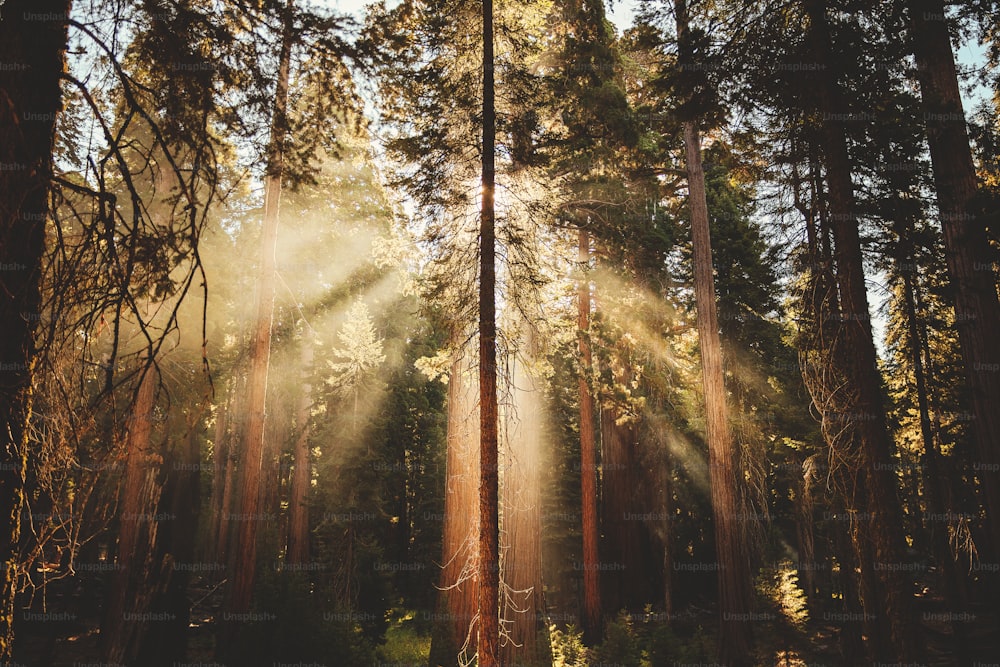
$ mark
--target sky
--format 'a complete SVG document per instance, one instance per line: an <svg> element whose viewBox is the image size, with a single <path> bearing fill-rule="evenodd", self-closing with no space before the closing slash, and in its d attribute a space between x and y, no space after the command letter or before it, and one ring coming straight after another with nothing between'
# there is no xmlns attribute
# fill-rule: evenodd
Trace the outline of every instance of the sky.
<svg viewBox="0 0 1000 667"><path fill-rule="evenodd" d="M608 17L617 27L621 33L631 25L632 19L638 0L613 0L614 7L608 10ZM352 14L360 18L364 12L364 8L372 0L318 0L320 4L324 4L344 13Z"/></svg>

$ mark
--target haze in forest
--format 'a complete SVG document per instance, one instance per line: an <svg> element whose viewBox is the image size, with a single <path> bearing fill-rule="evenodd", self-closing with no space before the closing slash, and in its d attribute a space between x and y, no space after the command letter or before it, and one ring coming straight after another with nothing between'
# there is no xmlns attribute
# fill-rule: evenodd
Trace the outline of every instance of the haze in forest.
<svg viewBox="0 0 1000 667"><path fill-rule="evenodd" d="M1000 9L996 2L603 0L314 0L6 0L0 7L0 478L0 663L14 665L240 666L629 667L909 664L979 666L997 660L1000 580L1000 237Z"/></svg>

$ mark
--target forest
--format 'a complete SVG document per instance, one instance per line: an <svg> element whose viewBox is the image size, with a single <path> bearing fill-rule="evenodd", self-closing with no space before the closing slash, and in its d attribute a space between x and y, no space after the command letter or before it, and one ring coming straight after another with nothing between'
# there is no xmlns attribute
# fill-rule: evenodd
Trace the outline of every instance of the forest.
<svg viewBox="0 0 1000 667"><path fill-rule="evenodd" d="M980 0L373 0L0 0L0 664L4 667L775 667L1000 666L1000 2Z"/></svg>

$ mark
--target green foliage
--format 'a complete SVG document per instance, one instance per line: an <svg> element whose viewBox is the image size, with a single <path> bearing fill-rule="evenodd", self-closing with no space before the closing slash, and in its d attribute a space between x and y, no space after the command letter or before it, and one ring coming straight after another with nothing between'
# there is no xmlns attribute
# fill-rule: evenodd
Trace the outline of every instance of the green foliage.
<svg viewBox="0 0 1000 667"><path fill-rule="evenodd" d="M603 641L595 647L587 648L582 642L582 632L571 625L563 629L553 625L550 630L553 659L552 667L589 667L593 665L621 665L631 667L656 667L679 663L712 662L715 654L715 636L701 626L691 626L685 623L653 621L635 621L628 615L623 614L607 625Z"/></svg>
<svg viewBox="0 0 1000 667"><path fill-rule="evenodd" d="M367 307L362 301L356 301L349 311L345 322L337 336L340 346L331 350L333 359L327 362L332 374L326 380L327 384L331 385L338 396L357 396L385 359L383 352L383 340L378 337Z"/></svg>
<svg viewBox="0 0 1000 667"><path fill-rule="evenodd" d="M716 648L716 641L714 636L703 627L699 625L689 634L685 635L666 624L659 624L651 631L649 639L648 664L652 666L682 663L709 663L714 659Z"/></svg>
<svg viewBox="0 0 1000 667"><path fill-rule="evenodd" d="M425 628L421 629L413 622L414 612L408 612L402 617L395 620L388 628L385 638L385 643L376 649L375 656L379 662L387 664L413 666L426 666L430 650L431 639Z"/></svg>
<svg viewBox="0 0 1000 667"><path fill-rule="evenodd" d="M643 648L641 641L635 630L631 617L622 615L605 627L604 641L594 649L593 658L598 664L606 663L619 664L625 667L642 667Z"/></svg>
<svg viewBox="0 0 1000 667"><path fill-rule="evenodd" d="M583 643L583 633L570 624L564 631L552 624L549 635L552 649L553 660L552 667L586 667L589 662L589 651Z"/></svg>

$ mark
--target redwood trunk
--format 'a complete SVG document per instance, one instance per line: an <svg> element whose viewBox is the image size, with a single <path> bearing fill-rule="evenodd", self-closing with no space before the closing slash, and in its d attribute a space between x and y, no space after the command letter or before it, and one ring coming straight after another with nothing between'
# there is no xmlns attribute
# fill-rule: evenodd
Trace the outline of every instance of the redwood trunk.
<svg viewBox="0 0 1000 667"><path fill-rule="evenodd" d="M250 611L256 574L257 541L261 514L262 470L265 446L265 411L275 290L275 262L283 165L283 147L286 130L286 117L292 36L291 25L292 1L288 1L280 56L265 183L265 196L256 310L250 360L248 396L246 408L248 417L241 458L241 500L237 524L236 547L232 558L231 579L226 608L229 613L242 614ZM234 626L230 623L220 643L220 650L226 651L232 648Z"/></svg>
<svg viewBox="0 0 1000 667"><path fill-rule="evenodd" d="M542 392L534 375L519 359L515 364L512 389L516 413L505 416L510 436L504 438L503 512L502 517L503 587L503 617L508 634L500 648L502 665L535 665L551 663L547 626L541 621L543 612L541 545L541 509L540 476L543 452L543 427Z"/></svg>
<svg viewBox="0 0 1000 667"><path fill-rule="evenodd" d="M154 568L154 547L157 537L157 508L162 490L160 475L162 464L160 453L152 446L151 437L156 378L154 368L141 369L141 380L127 427L125 472L118 506L120 519L115 576L109 593L100 635L102 654L109 663L125 663L135 659L146 623L138 614L146 613L151 596L150 584Z"/></svg>
<svg viewBox="0 0 1000 667"><path fill-rule="evenodd" d="M682 121L685 149L693 258L694 285L702 376L705 401L709 472L718 568L720 630L719 639L719 661L731 667L740 667L752 664L752 576L746 536L737 516L740 502L739 477L734 469L737 457L728 423L721 344L717 315L710 230L699 132L694 117ZM680 62L689 63L695 55L691 37L688 10L685 0L675 0L674 4Z"/></svg>
<svg viewBox="0 0 1000 667"><path fill-rule="evenodd" d="M983 470L979 476L994 560L1000 552L1000 482L997 472L1000 461L1000 349L996 342L1000 336L1000 305L997 294L997 277L985 222L974 204L977 182L957 76L943 0L910 0L911 42L916 62L945 248L946 262L954 295L955 321L975 418L971 425Z"/></svg>
<svg viewBox="0 0 1000 667"><path fill-rule="evenodd" d="M752 631L751 626L752 593L751 588L752 576L742 528L738 522L737 476L733 468L735 457L731 433L728 424L720 338L717 319L711 244L699 135L694 122L683 123L687 167L697 321L705 401L711 494L718 565L720 624L719 650L720 662L731 667L751 664Z"/></svg>
<svg viewBox="0 0 1000 667"><path fill-rule="evenodd" d="M465 368L461 360L457 359L451 365L448 388L447 450L442 559L436 622L431 649L431 664L447 667L458 667L460 654L475 655L477 642L474 630L470 627L475 616L478 604L478 582L475 577L478 566L478 512L477 503L480 475L475 435L479 433L477 415L472 414L474 403L468 395L469 388L465 381Z"/></svg>

